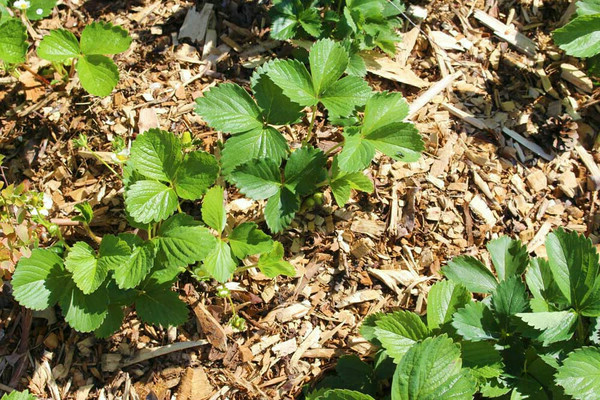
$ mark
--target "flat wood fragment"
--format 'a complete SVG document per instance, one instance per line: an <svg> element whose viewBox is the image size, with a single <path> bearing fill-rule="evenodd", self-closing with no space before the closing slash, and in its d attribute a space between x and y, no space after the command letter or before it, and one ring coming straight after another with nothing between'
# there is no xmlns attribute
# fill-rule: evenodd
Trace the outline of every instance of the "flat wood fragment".
<svg viewBox="0 0 600 400"><path fill-rule="evenodd" d="M600 167L596 163L591 155L580 143L575 144L575 149L577 153L589 172L589 178L591 182L592 189L596 191L600 189Z"/></svg>
<svg viewBox="0 0 600 400"><path fill-rule="evenodd" d="M554 155L549 154L543 150L540 146L535 143L524 137L518 133L506 127L503 127L502 131L516 141L527 148L534 153L548 161L552 161L554 159Z"/></svg>
<svg viewBox="0 0 600 400"><path fill-rule="evenodd" d="M412 86L420 88L426 87L430 85L430 83L420 78L411 70L407 67L399 67L397 63L386 56L373 52L362 52L361 55L365 62L368 72L369 72L387 79L403 83Z"/></svg>
<svg viewBox="0 0 600 400"><path fill-rule="evenodd" d="M361 303L374 300L382 297L381 291L372 289L361 290L356 292L341 299L336 305L337 308L343 308L353 304Z"/></svg>
<svg viewBox="0 0 600 400"><path fill-rule="evenodd" d="M564 62L561 66L561 78L562 78L571 83L581 90L587 93L592 93L593 89L593 85L592 81L585 73L581 71L573 65Z"/></svg>
<svg viewBox="0 0 600 400"><path fill-rule="evenodd" d="M191 6L187 13L183 24L180 29L178 36L178 40L186 38L190 39L193 42L198 43L204 40L208 26L208 22L213 11L214 4L210 3L206 3L200 12L197 11L195 5Z"/></svg>
<svg viewBox="0 0 600 400"><path fill-rule="evenodd" d="M406 118L408 120L412 118L418 111L444 90L448 88L460 74L459 73L455 73L444 78L437 82L432 86L428 90L422 94L410 104L409 112Z"/></svg>
<svg viewBox="0 0 600 400"><path fill-rule="evenodd" d="M527 245L527 251L530 253L534 252L539 247L544 244L546 238L550 231L552 227L552 223L546 220L541 226L531 241Z"/></svg>
<svg viewBox="0 0 600 400"><path fill-rule="evenodd" d="M537 45L530 39L519 32L517 30L513 25L509 26L505 24L481 10L475 10L473 15L481 23L492 30L495 35L506 41L525 54L531 57L535 57L537 50Z"/></svg>
<svg viewBox="0 0 600 400"><path fill-rule="evenodd" d="M497 218L494 215L492 211L487 204L481 197L478 193L469 203L469 207L479 218L483 219L486 224L490 226L494 226L497 222Z"/></svg>
<svg viewBox="0 0 600 400"><path fill-rule="evenodd" d="M442 107L448 111L453 115L481 130L489 130L490 128L485 121L475 117L474 115L466 111L460 109L448 103L443 103Z"/></svg>
<svg viewBox="0 0 600 400"><path fill-rule="evenodd" d="M227 349L227 336L222 326L206 308L202 303L198 302L193 308L200 330L204 333L208 341L219 350L224 351Z"/></svg>
<svg viewBox="0 0 600 400"><path fill-rule="evenodd" d="M199 341L181 342L175 343L151 349L144 349L140 351L137 355L132 358L125 360L121 365L125 367L151 359L165 355L171 353L195 347L203 346L210 343L206 340L197 340Z"/></svg>

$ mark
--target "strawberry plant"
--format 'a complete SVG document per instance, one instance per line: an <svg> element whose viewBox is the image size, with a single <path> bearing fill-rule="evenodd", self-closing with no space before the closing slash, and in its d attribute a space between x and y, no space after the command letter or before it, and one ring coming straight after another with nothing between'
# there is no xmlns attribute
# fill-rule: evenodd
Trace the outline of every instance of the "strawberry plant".
<svg viewBox="0 0 600 400"><path fill-rule="evenodd" d="M241 86L230 83L222 84L207 91L203 97L196 99L196 111L212 128L232 135L225 141L220 160L224 176L244 194L255 200L266 200L265 219L271 231L280 232L289 225L300 208L302 198L314 194L318 189L329 185L338 204L342 207L349 200L352 189L371 192L374 184L363 174L378 151L394 159L409 162L417 160L424 147L420 136L412 124L404 121L408 113L408 104L400 93L373 93L365 80L355 76L343 76L348 66L348 52L342 45L329 39L324 39L314 43L309 56L309 68L297 60L275 60L257 68L250 81L254 98ZM315 119L320 106L325 110L331 123L338 124L344 131L337 143L325 153L318 146L318 140L314 136ZM291 150L287 139L278 129L284 126L294 126L297 133L301 131L306 120L308 125L300 147ZM303 118L303 109L310 107L310 118ZM341 147L339 155L333 154Z"/></svg>
<svg viewBox="0 0 600 400"><path fill-rule="evenodd" d="M84 28L79 41L74 34L64 29L53 30L43 38L37 50L39 56L44 59L53 62L57 71L62 72L65 77L73 75L73 67L77 71L82 87L92 95L101 96L108 96L116 86L119 80L119 71L113 60L106 56L121 53L128 49L132 40L127 31L110 23L94 22ZM67 73L63 65L70 65L71 72Z"/></svg>
<svg viewBox="0 0 600 400"><path fill-rule="evenodd" d="M11 393L3 395L1 399L2 400L36 400L36 397L30 394L28 390L22 391L24 392L12 391Z"/></svg>
<svg viewBox="0 0 600 400"><path fill-rule="evenodd" d="M90 228L94 210L85 202L77 206L81 214L73 219L83 224L93 242L79 241L70 246L64 241L51 248L33 250L30 258L21 258L12 277L13 295L20 304L31 309L39 310L59 304L66 321L75 329L82 332L92 332L101 337L107 337L120 327L124 317L123 308L134 304L139 318L147 323L165 326L182 324L187 318L187 307L171 289L179 274L187 270L198 278L213 278L222 283L229 281L233 274L238 274L255 267L270 278L281 274L293 276L295 269L283 259L283 247L263 232L253 222L244 222L234 227L228 226L224 201L224 188L214 185L219 171L216 159L207 152L195 150L185 151L182 141L171 133L155 129L138 136L132 145L130 158L124 168L125 202L127 214L133 225L145 229L144 237L128 233L97 237ZM181 205L182 201L194 201L203 198L201 210L203 223L182 212ZM239 327L243 321L234 312L233 322ZM254 257L256 262L240 266L250 256Z"/></svg>
<svg viewBox="0 0 600 400"><path fill-rule="evenodd" d="M567 24L553 32L553 37L556 44L569 55L582 58L588 58L588 66L591 72L596 75L600 75L600 2L597 0L584 0L577 2L576 17Z"/></svg>
<svg viewBox="0 0 600 400"><path fill-rule="evenodd" d="M374 399L390 392L392 400L421 399L471 399L477 392L482 398L589 399L600 398L600 270L599 257L591 242L583 236L559 229L549 235L546 241L548 259L530 258L525 247L518 241L504 237L491 241L488 247L496 275L476 258L465 256L454 258L442 271L450 280L437 282L429 291L427 314L425 318L408 311L375 314L368 317L361 328L362 335L379 348L373 366L351 357L341 360L335 374L323 381L320 388L309 395L307 399ZM473 300L473 292L485 297L479 301ZM391 378L391 387L385 383Z"/></svg>

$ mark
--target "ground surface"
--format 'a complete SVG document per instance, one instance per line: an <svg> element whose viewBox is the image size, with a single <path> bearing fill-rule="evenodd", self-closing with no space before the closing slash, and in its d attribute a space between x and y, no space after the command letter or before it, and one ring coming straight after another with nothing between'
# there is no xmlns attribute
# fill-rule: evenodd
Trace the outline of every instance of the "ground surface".
<svg viewBox="0 0 600 400"><path fill-rule="evenodd" d="M582 161L582 151L594 162L594 142L600 125L600 90L591 91L585 79L567 81L560 64L583 68L577 59L566 58L552 43L549 32L568 16L567 4L555 1L446 1L420 2L430 16L416 28L407 22L397 58L376 64L367 78L374 88L401 91L411 102L439 79L456 74L453 82L412 117L425 138L427 151L420 162L408 165L377 157L370 174L377 187L372 195L358 194L345 209L337 209L327 193L325 205L298 217L291 228L277 238L285 244L286 255L298 270L298 278L272 281L249 275L241 279L234 299L248 321L248 331L236 334L226 325L230 310L214 295L215 285L181 281L179 293L193 307L188 324L165 331L139 322L133 313L117 335L106 341L77 333L52 314L32 315L11 301L9 285L5 284L0 297L0 383L28 389L43 398L112 398L183 399L297 399L303 386L319 379L342 353L367 357L371 350L356 329L368 313L401 307L425 313L427 288L439 278L439 269L455 254L480 254L488 240L502 233L521 238L533 253L544 254L543 239L552 227L563 226L589 234L595 244L599 241L600 218L596 188L589 183L590 169ZM4 172L9 183L27 179L33 188L50 193L55 203L50 216L59 222L70 219L75 204L87 199L95 208L94 228L98 234L126 231L120 181L87 154L74 150L71 140L86 132L95 150L109 152L115 136L130 140L140 131L155 126L178 133L189 131L210 150L219 139L193 112L193 101L204 90L226 79L246 85L253 67L274 56L288 56L291 45L269 41L265 5L224 0L215 6L217 40L212 50L174 41L192 2L167 0L107 1L64 0L36 29L40 33L63 26L77 33L91 20L106 20L127 28L135 38L130 51L116 57L122 79L113 95L104 99L87 96L76 83L50 92L24 72L17 83L0 84L0 153L7 155ZM474 17L475 9L514 25L537 44L536 55L527 55L505 42ZM259 218L260 208L230 190L229 207L236 221ZM502 126L540 145L551 161L502 132ZM317 117L318 136L323 142L336 133ZM85 236L81 228L63 226L65 235L73 240ZM32 51L29 62L36 71L44 66Z"/></svg>

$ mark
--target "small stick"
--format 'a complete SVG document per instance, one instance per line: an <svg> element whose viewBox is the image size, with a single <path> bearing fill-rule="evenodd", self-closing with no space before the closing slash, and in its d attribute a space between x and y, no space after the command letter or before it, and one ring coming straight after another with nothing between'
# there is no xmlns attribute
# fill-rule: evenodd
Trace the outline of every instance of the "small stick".
<svg viewBox="0 0 600 400"><path fill-rule="evenodd" d="M451 85L454 81L461 73L455 73L444 78L437 82L427 90L414 101L412 103L409 108L409 112L406 120L410 119L423 107L428 103L435 97L444 90Z"/></svg>
<svg viewBox="0 0 600 400"><path fill-rule="evenodd" d="M159 357L170 353L204 345L209 344L208 340L197 340L199 341L184 342L180 342L167 345L144 352L140 352L134 357L128 360L125 360L121 365L121 367L126 367L138 363L149 360L153 358Z"/></svg>

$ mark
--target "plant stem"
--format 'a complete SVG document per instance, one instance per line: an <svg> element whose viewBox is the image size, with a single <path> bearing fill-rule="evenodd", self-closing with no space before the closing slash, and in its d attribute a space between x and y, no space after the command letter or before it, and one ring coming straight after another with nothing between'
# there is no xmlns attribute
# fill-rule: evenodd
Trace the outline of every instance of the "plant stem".
<svg viewBox="0 0 600 400"><path fill-rule="evenodd" d="M21 64L21 67L32 74L35 78L43 83L48 86L51 86L51 83L47 79L40 75L28 66L25 64Z"/></svg>
<svg viewBox="0 0 600 400"><path fill-rule="evenodd" d="M585 341L586 335L585 329L582 316L580 315L579 314L578 320L577 333L578 337L578 341L579 341L581 345L583 345Z"/></svg>
<svg viewBox="0 0 600 400"><path fill-rule="evenodd" d="M313 133L313 129L316 117L317 105L312 106L312 114L310 122L308 129L307 135L304 141L303 140L303 144L307 144L312 138Z"/></svg>
<svg viewBox="0 0 600 400"><path fill-rule="evenodd" d="M86 231L86 232L96 243L100 244L102 240L96 235L93 233L91 229L87 223L84 223L83 226Z"/></svg>
<svg viewBox="0 0 600 400"><path fill-rule="evenodd" d="M334 151L343 146L344 142L344 141L338 143L325 152L325 156L327 156L331 155Z"/></svg>
<svg viewBox="0 0 600 400"><path fill-rule="evenodd" d="M236 268L236 269L234 272L234 274L239 274L244 272L252 268L257 267L258 264L252 264L252 265L240 267Z"/></svg>
<svg viewBox="0 0 600 400"><path fill-rule="evenodd" d="M84 147L93 154L96 158L98 160L108 168L116 177L120 178L120 174L119 174L104 160L99 156L98 157L97 153L93 150L87 145Z"/></svg>

